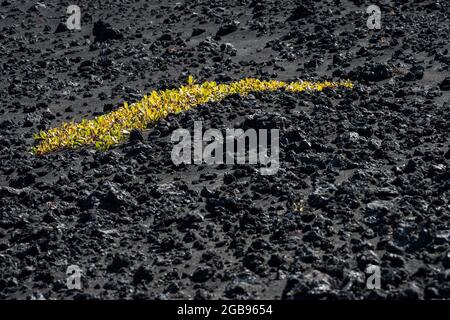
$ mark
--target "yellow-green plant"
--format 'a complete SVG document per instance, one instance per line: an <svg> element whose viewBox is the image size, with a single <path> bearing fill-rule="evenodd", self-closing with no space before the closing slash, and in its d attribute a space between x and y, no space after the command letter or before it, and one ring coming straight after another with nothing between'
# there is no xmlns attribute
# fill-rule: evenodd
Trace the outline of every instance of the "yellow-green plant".
<svg viewBox="0 0 450 320"><path fill-rule="evenodd" d="M339 87L352 88L353 84L349 81L329 82L314 82L302 81L289 83L275 80L265 81L252 78L247 78L227 84L218 84L213 81L200 84L196 83L192 76L189 76L187 85L182 86L178 89L170 89L162 91L154 91L144 96L142 100L131 104L126 103L115 111L97 117L91 120L83 119L80 123L70 122L64 123L60 126L46 131L41 131L33 137L40 143L32 150L36 155L41 155L67 148L75 148L85 145L95 145L96 149L105 150L126 140L127 136L132 129L144 129L148 126L171 113L178 113L208 102L218 101L230 95L237 94L245 96L252 92L274 91L283 89L292 92L298 92L308 90L320 91L326 88L335 88Z"/></svg>

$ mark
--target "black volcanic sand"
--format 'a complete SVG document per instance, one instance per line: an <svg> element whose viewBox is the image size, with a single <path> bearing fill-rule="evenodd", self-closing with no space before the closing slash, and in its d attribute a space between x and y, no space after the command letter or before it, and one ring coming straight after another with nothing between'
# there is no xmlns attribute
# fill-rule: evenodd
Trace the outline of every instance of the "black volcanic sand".
<svg viewBox="0 0 450 320"><path fill-rule="evenodd" d="M0 299L73 299L220 299L299 298L320 299L450 298L450 153L449 149L450 107L450 4L446 1L381 1L382 30L367 30L366 2L360 1L257 1L134 1L87 1L81 5L82 30L73 32L64 28L67 1L0 1L0 103ZM357 83L353 90L329 90L321 92L254 94L244 98L232 96L219 103L211 103L159 123L127 143L104 153L88 148L36 157L29 152L34 145L33 134L71 119L79 120L111 111L124 101L134 102L151 90L173 88L185 82L190 73L200 82L208 80L227 82L246 77L286 80L312 80L351 79ZM256 165L175 167L170 160L171 132L180 127L191 129L195 120L203 120L203 128L280 128L281 168L275 176L261 176ZM65 270L74 263L83 270L81 291L67 289ZM367 265L381 266L381 290L366 289Z"/></svg>

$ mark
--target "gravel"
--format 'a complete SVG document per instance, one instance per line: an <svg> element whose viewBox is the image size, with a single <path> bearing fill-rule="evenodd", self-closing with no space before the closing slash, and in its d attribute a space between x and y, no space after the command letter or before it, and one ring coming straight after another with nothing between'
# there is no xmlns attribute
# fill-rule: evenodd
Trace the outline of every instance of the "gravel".
<svg viewBox="0 0 450 320"><path fill-rule="evenodd" d="M222 1L149 2L137 0L127 4L109 1L81 3L81 32L64 29L66 7L53 0L29 10L30 4L4 2L0 7L0 43L3 50L0 61L0 299L15 299L325 299L450 299L450 238L450 150L449 5L446 1L382 2L382 30L367 30L364 1L283 2L265 1ZM289 81L300 79L308 80L353 79L355 88L296 93L278 92L226 98L168 118L144 131L133 131L128 142L104 153L91 148L59 152L40 157L32 155L33 134L72 119L77 121L111 111L123 101L135 102L147 92L181 86L191 73L198 81L213 80L223 82L248 77ZM179 127L192 130L194 121L203 121L203 128L278 128L280 132L280 169L275 176L261 176L254 165L215 166L201 165L174 166L171 161L171 133ZM67 266L76 264L82 271L82 291L66 288ZM368 265L380 266L381 288L372 291L366 287Z"/></svg>

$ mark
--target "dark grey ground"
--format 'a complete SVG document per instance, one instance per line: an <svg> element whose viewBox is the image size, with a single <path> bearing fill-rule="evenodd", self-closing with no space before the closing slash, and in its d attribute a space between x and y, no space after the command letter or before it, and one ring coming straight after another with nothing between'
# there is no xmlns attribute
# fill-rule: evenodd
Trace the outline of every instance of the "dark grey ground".
<svg viewBox="0 0 450 320"><path fill-rule="evenodd" d="M382 30L367 30L364 1L179 1L86 1L80 4L83 19L81 32L71 32L57 26L66 19L65 10L70 3L65 1L21 1L3 0L0 4L0 298L7 299L193 299L281 299L361 299L450 298L449 148L450 108L449 97L450 33L449 4L445 1L374 1L382 10ZM90 118L118 107L124 101L136 101L146 92L180 86L190 73L200 81L213 80L224 82L251 76L264 79L297 80L351 79L357 83L353 90L331 90L320 93L289 93L255 94L247 98L231 97L170 118L144 132L142 141L130 142L103 154L90 148L38 157L31 154L32 134L71 119ZM195 120L204 120L204 128L280 128L281 167L277 175L262 177L253 165L175 167L170 160L170 133L178 127L192 128ZM68 265L78 265L83 271L81 291L67 289L65 272ZM366 289L366 266L380 265L382 289ZM117 30L99 30L94 38L93 25L100 20ZM295 203L303 205L303 211L295 210Z"/></svg>

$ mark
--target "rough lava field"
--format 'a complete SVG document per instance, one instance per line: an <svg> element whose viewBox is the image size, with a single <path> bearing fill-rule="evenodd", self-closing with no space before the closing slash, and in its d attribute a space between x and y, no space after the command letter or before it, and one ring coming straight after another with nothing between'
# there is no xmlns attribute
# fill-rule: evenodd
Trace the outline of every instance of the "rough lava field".
<svg viewBox="0 0 450 320"><path fill-rule="evenodd" d="M450 299L450 3L444 0L410 1L276 1L272 0L200 1L46 1L0 0L0 299ZM142 131L133 132L127 142L105 152L89 147L37 156L30 152L36 143L32 135L73 119L77 121L107 113L127 102L139 101L149 91L180 87L191 74L200 82L214 80L224 84L247 77L288 81L353 80L355 88L293 93L285 92L255 93L246 97L234 96L172 116ZM203 128L276 128L280 130L280 168L276 175L262 176L255 165L173 165L171 134L177 128L193 129L193 121L203 121ZM81 6L81 32L66 29L66 8L72 3ZM66 268L74 264L82 269L82 290L67 289ZM380 30L368 30L366 7L376 3L382 12ZM373 290L366 288L367 266L380 266L381 288Z"/></svg>

